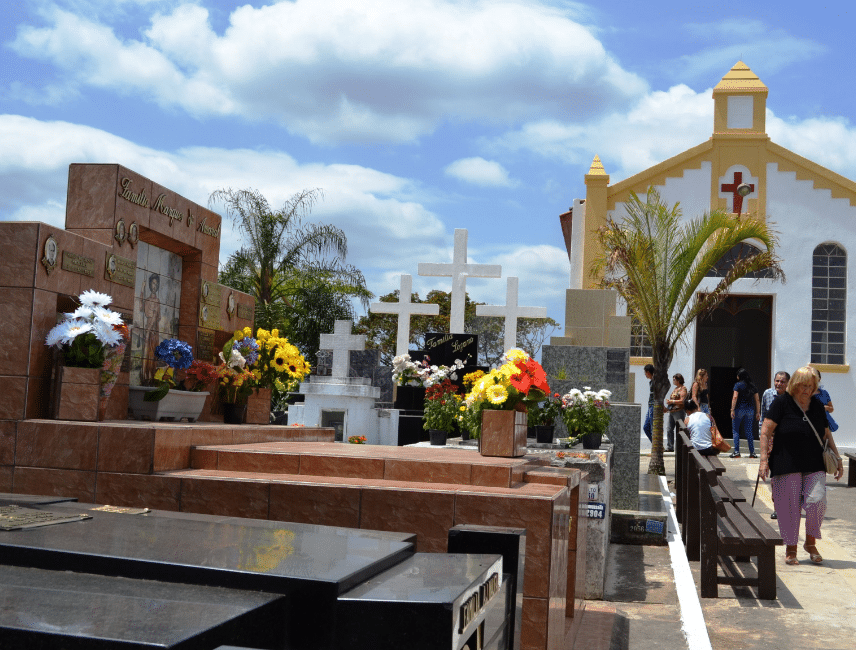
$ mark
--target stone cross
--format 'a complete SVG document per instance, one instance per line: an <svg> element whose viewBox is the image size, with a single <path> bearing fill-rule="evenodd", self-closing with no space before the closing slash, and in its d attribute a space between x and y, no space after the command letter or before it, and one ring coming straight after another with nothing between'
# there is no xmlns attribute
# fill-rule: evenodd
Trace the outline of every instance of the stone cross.
<svg viewBox="0 0 856 650"><path fill-rule="evenodd" d="M418 272L419 276L452 277L450 333L457 334L464 333L466 282L466 277L501 278L501 265L473 264L467 264L467 245L468 231L464 229L455 229L453 260L451 264L433 263L418 263Z"/></svg>
<svg viewBox="0 0 856 650"><path fill-rule="evenodd" d="M428 303L411 303L412 285L412 276L408 274L402 274L398 303L386 302L371 303L369 311L373 313L386 314L397 314L398 320L396 346L396 357L408 353L409 348L410 330L410 320L412 315L439 315L439 305Z"/></svg>
<svg viewBox="0 0 856 650"><path fill-rule="evenodd" d="M349 373L350 350L360 351L365 350L366 335L351 335L353 322L349 320L335 320L334 334L321 334L319 348L323 350L332 350L332 378L347 378Z"/></svg>
<svg viewBox="0 0 856 650"><path fill-rule="evenodd" d="M542 307L518 307L518 289L519 281L517 277L507 277L507 294L505 306L476 305L476 316L505 317L504 342L504 351L516 347L517 319L523 317L534 318L547 318L547 309Z"/></svg>

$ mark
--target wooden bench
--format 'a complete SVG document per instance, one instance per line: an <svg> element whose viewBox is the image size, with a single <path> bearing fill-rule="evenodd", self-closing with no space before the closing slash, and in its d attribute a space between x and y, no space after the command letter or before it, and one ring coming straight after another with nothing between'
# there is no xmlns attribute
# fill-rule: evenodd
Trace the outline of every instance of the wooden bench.
<svg viewBox="0 0 856 650"><path fill-rule="evenodd" d="M847 452L841 454L849 459L849 466L847 483L847 487L856 487L856 454Z"/></svg>
<svg viewBox="0 0 856 650"><path fill-rule="evenodd" d="M775 548L784 544L781 536L745 501L731 501L728 493L732 488L726 484L730 481L720 479L717 486L703 485L700 497L701 565L701 598L714 598L718 596L718 584L757 587L759 598L775 600L776 593ZM747 561L752 557L758 557L757 577L744 576L734 562ZM724 576L718 574L718 565L722 568Z"/></svg>

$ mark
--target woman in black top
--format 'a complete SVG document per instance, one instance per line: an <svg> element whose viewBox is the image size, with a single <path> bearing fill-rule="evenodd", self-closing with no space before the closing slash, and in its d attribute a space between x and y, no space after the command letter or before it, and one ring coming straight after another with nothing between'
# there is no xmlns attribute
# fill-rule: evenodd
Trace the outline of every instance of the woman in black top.
<svg viewBox="0 0 856 650"><path fill-rule="evenodd" d="M691 388L691 397L698 405L700 410L709 416L710 414L708 375L706 369L698 369L694 382Z"/></svg>
<svg viewBox="0 0 856 650"><path fill-rule="evenodd" d="M826 473L822 454L823 448L809 423L809 420L822 440L828 440L829 446L838 456L838 451L829 429L823 405L817 400L811 400L819 382L813 369L806 366L796 371L791 378L786 393L775 397L764 419L760 436L761 455L759 474L764 481L770 475L774 503L781 534L786 545L786 563L792 565L799 564L796 556L802 508L806 511L805 549L813 563L821 563L822 559L816 547L816 540L821 538L821 526L826 507ZM843 476L843 463L839 457L835 480Z"/></svg>

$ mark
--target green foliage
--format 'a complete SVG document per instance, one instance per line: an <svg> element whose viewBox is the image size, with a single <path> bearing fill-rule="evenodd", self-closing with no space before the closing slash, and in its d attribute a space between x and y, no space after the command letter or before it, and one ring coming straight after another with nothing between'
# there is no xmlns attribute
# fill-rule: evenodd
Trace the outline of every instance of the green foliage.
<svg viewBox="0 0 856 650"><path fill-rule="evenodd" d="M682 223L680 205L667 206L652 186L643 202L634 192L624 206L628 217L620 223L608 217L606 225L597 230L601 253L591 272L603 288L615 289L627 304L628 314L640 322L652 346L654 403L653 442L649 473L663 474L663 401L670 385L668 373L676 346L691 323L712 312L725 296L734 282L750 273L766 270L769 279L785 280L775 249L777 242L776 233L761 216L728 214L718 210ZM735 245L746 242L759 247L757 254L750 252L739 258L710 291L699 294L699 287L707 274Z"/></svg>
<svg viewBox="0 0 856 650"><path fill-rule="evenodd" d="M448 379L427 389L423 418L424 420L423 428L427 430L431 429L452 432L461 414L460 408L462 404L461 396L456 394L457 389Z"/></svg>
<svg viewBox="0 0 856 650"><path fill-rule="evenodd" d="M344 231L332 225L302 222L323 194L320 189L302 190L287 200L281 209L274 210L258 191L224 189L212 193L208 203L223 203L242 237L243 247L231 256L219 274L220 283L252 295L256 300L255 325L268 330L277 329L298 348L310 364L315 365L320 333L332 331L335 319L354 319L353 299L359 300L365 309L373 295L367 290L363 275L358 269L345 263L347 252L347 240Z"/></svg>
<svg viewBox="0 0 856 650"><path fill-rule="evenodd" d="M104 344L91 332L76 336L71 344L64 346L63 350L64 360L64 365L69 367L88 368L102 368L105 358L105 352Z"/></svg>

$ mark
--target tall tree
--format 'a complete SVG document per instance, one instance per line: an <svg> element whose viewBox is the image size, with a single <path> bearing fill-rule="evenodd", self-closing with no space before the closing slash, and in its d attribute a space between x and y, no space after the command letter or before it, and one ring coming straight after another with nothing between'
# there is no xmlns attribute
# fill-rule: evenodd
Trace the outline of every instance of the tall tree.
<svg viewBox="0 0 856 650"><path fill-rule="evenodd" d="M765 278L785 281L776 251L777 235L762 218L748 215L738 216L715 210L694 220L682 221L679 203L671 207L664 203L655 189L649 188L644 202L633 192L626 206L627 218L618 223L611 218L597 232L601 253L591 272L603 288L615 289L627 304L628 313L640 322L652 345L654 405L652 452L648 472L664 475L663 446L663 401L670 385L668 374L676 346L691 323L697 318L710 314L727 294L731 285L740 278L763 271ZM712 289L703 293L698 290L706 276L734 246L749 243Z"/></svg>
<svg viewBox="0 0 856 650"><path fill-rule="evenodd" d="M242 190L222 189L213 192L209 198L209 204L223 203L242 238L243 246L229 258L220 273L220 282L250 294L256 299L255 325L266 329L279 328L313 364L317 350L320 331L332 331L332 322L337 318L354 318L351 298L358 298L365 308L373 295L367 290L362 272L344 262L347 255L347 240L345 232L333 225L303 222L323 193L320 189L308 189L295 193L276 211L259 191L251 189Z"/></svg>

